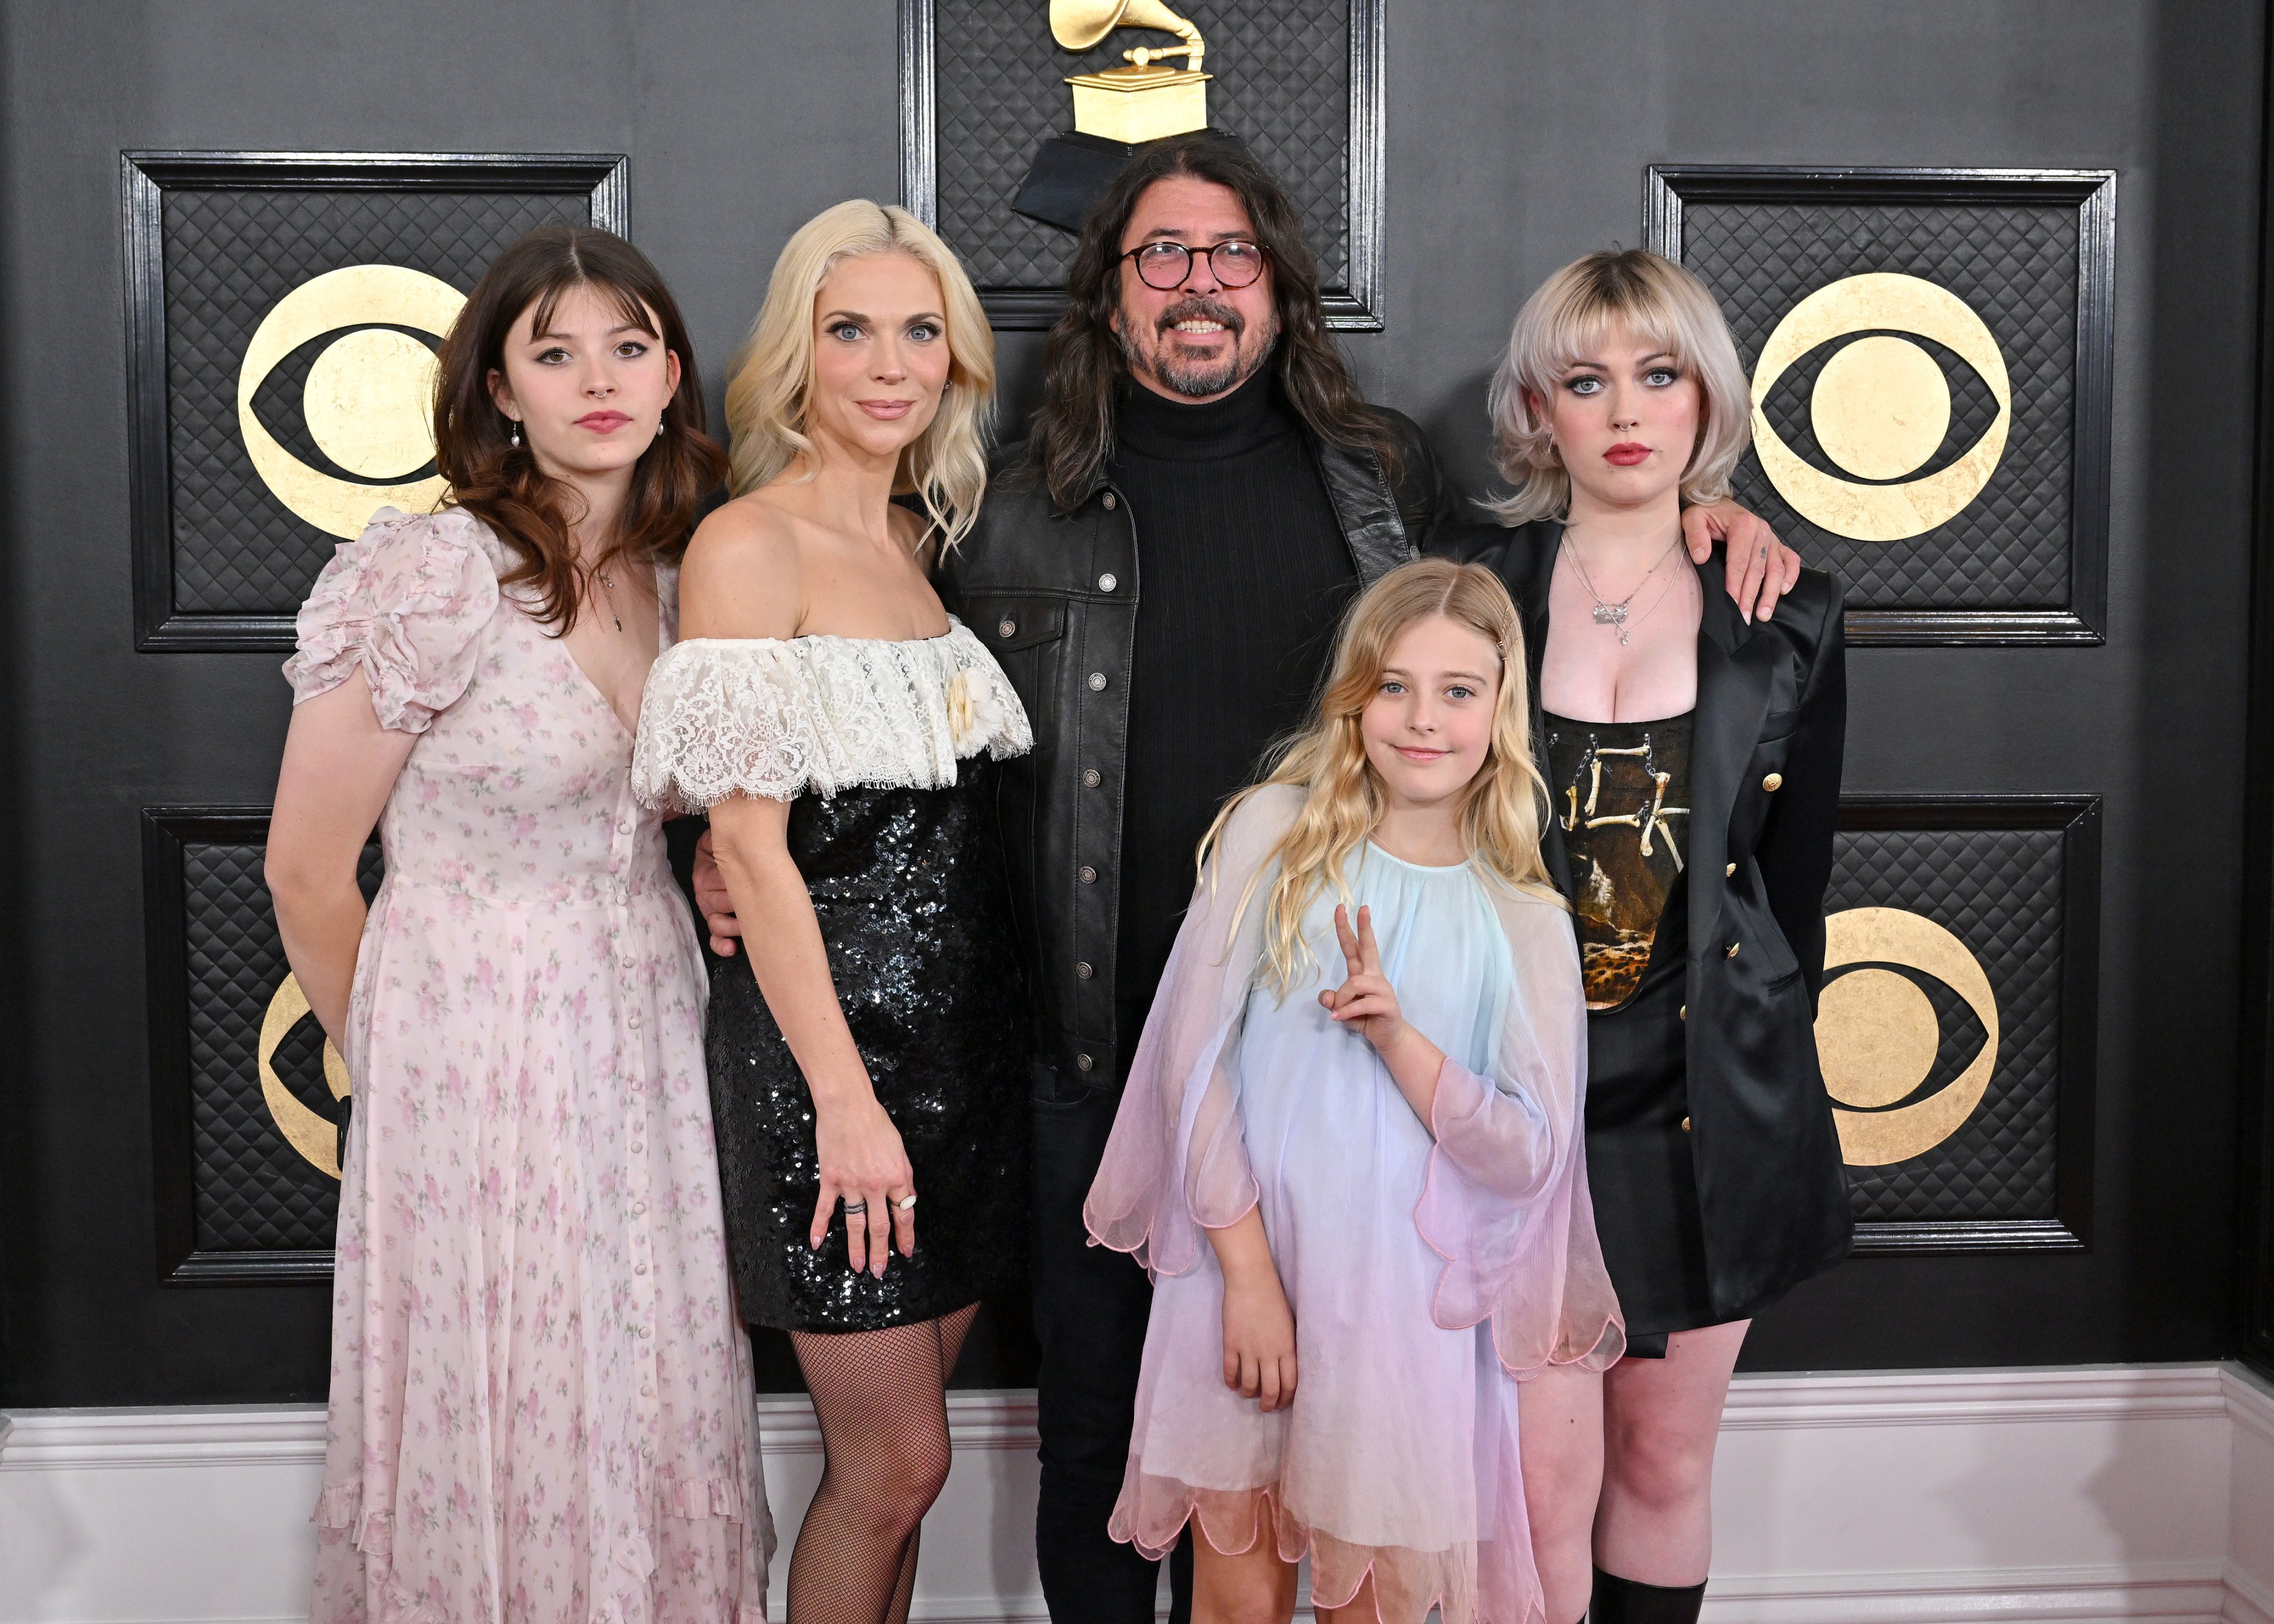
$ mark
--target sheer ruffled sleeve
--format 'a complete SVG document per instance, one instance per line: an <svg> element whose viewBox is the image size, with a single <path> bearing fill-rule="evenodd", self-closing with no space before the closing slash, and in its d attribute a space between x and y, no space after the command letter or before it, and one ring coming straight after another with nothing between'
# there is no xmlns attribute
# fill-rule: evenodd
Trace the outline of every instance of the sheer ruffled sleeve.
<svg viewBox="0 0 2274 1624"><path fill-rule="evenodd" d="M1585 1168L1584 1092L1586 1059L1585 997L1569 915L1550 903L1507 892L1494 898L1511 951L1514 977L1491 1077L1480 1076L1449 1058L1440 1072L1430 1127L1436 1140L1416 1220L1423 1237L1446 1261L1433 1314L1442 1327L1459 1329L1491 1318L1495 1350L1505 1367L1520 1378L1556 1364L1604 1370L1624 1352L1623 1323L1596 1236Z"/></svg>
<svg viewBox="0 0 2274 1624"><path fill-rule="evenodd" d="M697 640L678 643L659 657L647 678L634 755L631 787L647 805L681 811L701 811L735 794L791 801L815 779L821 759L816 697L794 645L783 640ZM823 788L834 788L823 772Z"/></svg>
<svg viewBox="0 0 2274 1624"><path fill-rule="evenodd" d="M455 509L433 515L413 515L382 508L359 540L340 545L297 617L297 652L282 668L298 703L335 687L360 667L381 726L418 734L465 691L479 662L483 630L500 600L496 564L484 545L480 522Z"/></svg>
<svg viewBox="0 0 2274 1624"><path fill-rule="evenodd" d="M1261 951L1269 882L1267 861L1300 803L1300 791L1290 786L1267 786L1250 796L1231 817L1180 929L1136 1051L1113 1128L1083 1211L1093 1241L1137 1256L1156 1276L1183 1274L1200 1259L1203 1229L1227 1227L1240 1219L1259 1199L1239 1124L1235 1063L1240 1023Z"/></svg>

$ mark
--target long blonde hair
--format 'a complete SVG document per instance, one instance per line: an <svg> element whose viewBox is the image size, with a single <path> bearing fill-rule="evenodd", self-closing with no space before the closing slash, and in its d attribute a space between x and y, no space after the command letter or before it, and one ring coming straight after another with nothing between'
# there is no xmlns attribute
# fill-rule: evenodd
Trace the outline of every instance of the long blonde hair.
<svg viewBox="0 0 2274 1624"><path fill-rule="evenodd" d="M732 437L730 488L740 496L776 478L814 449L807 434L815 368L814 302L832 270L845 259L891 252L906 254L932 272L940 287L951 363L948 380L934 421L902 454L895 490L919 494L944 550L953 546L974 523L987 476L987 436L992 418L996 375L992 332L976 295L953 251L930 229L903 208L855 199L824 210L793 235L776 260L763 305L734 364L725 396L725 417Z"/></svg>
<svg viewBox="0 0 2274 1624"><path fill-rule="evenodd" d="M1532 399L1550 400L1570 365L1597 346L1615 323L1668 354L1700 383L1701 418L1698 437L1681 480L1681 497L1689 505L1715 502L1728 495L1730 477L1751 438L1751 404L1749 384L1724 318L1711 292L1686 267L1639 249L1592 253L1556 271L1525 303L1513 324L1509 344L1491 385L1488 404L1496 468L1517 489L1487 506L1506 525L1563 515L1570 500L1570 480L1551 443L1550 425L1532 410Z"/></svg>
<svg viewBox="0 0 2274 1624"><path fill-rule="evenodd" d="M1489 568L1427 558L1404 565L1380 579L1357 599L1344 617L1329 675L1308 723L1276 751L1266 777L1229 801L1201 843L1197 858L1203 876L1231 817L1244 801L1269 785L1299 786L1305 794L1292 823L1269 854L1279 861L1265 916L1267 979L1283 996L1295 985L1311 956L1302 936L1302 918L1312 900L1329 886L1347 901L1346 862L1378 826L1384 808L1381 785L1367 757L1359 720L1380 685L1393 647L1408 628L1441 615L1482 635L1500 651L1500 679L1485 762L1461 793L1458 824L1472 865L1505 885L1555 898L1540 851L1547 792L1531 749L1529 678L1521 622L1507 589ZM1250 904L1267 858L1240 899L1234 919Z"/></svg>

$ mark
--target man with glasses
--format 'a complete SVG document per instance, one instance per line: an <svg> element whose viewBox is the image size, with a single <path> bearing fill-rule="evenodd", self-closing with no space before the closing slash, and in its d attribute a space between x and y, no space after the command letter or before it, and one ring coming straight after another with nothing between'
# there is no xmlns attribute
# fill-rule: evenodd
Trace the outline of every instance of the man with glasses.
<svg viewBox="0 0 2274 1624"><path fill-rule="evenodd" d="M1423 551L1454 547L1458 508L1422 434L1402 415L1362 402L1325 327L1314 263L1284 189L1243 146L1201 133L1146 147L1090 210L1068 276L1069 304L1046 344L1044 397L1025 444L1001 450L976 528L942 565L943 596L995 654L1018 688L1036 733L1034 754L1002 764L1001 813L1033 1011L1035 1128L1034 1300L1040 1343L1038 1559L1051 1616L1059 1624L1151 1624L1156 1567L1107 1532L1126 1463L1151 1288L1131 1258L1088 1245L1081 1212L1145 1018L1194 882L1194 846L1224 798L1253 777L1268 746L1299 722L1329 653L1337 618L1360 587ZM1799 566L1750 515L1728 506L1684 520L1701 560L1721 528L1756 568L1732 592L1774 600ZM698 892L715 929L733 932L724 893L698 871ZM1189 1616L1189 1553L1173 1561L1174 1619Z"/></svg>
<svg viewBox="0 0 2274 1624"><path fill-rule="evenodd" d="M1147 1012L1194 882L1193 847L1227 794L1251 778L1269 743L1299 724L1325 664L1339 614L1362 585L1437 543L1450 546L1457 510L1427 443L1409 419L1361 402L1325 328L1314 263L1284 191L1243 146L1198 134L1141 151L1090 212L1068 276L1069 305L1047 341L1043 402L1025 445L1002 453L976 529L944 567L950 603L996 653L1019 688L1037 733L1035 754L1006 764L1002 810L1028 961L1036 1057L1034 1293L1040 1343L1038 1559L1052 1618L1061 1624L1134 1624L1155 1618L1156 1568L1106 1532L1125 1471L1150 1291L1132 1259L1087 1245L1081 1210ZM1734 508L1690 520L1693 550L1702 557L1721 524L1744 528L1730 556L1756 558L1770 539L1751 516ZM1798 560L1773 545L1741 598L1789 584ZM1186 1613L1190 1560L1179 1553L1176 1614Z"/></svg>

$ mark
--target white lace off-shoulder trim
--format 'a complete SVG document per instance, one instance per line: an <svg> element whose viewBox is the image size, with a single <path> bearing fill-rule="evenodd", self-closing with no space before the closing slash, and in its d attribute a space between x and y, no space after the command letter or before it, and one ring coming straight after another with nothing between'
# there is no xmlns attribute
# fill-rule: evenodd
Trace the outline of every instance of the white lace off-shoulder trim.
<svg viewBox="0 0 2274 1624"><path fill-rule="evenodd" d="M650 807L699 811L736 793L787 801L808 790L826 796L853 786L938 788L956 783L958 760L985 750L997 760L1031 750L1032 731L1020 699L991 655L960 621L940 637L902 642L820 635L789 639L697 639L678 643L659 657L647 679L633 764L634 793Z"/></svg>

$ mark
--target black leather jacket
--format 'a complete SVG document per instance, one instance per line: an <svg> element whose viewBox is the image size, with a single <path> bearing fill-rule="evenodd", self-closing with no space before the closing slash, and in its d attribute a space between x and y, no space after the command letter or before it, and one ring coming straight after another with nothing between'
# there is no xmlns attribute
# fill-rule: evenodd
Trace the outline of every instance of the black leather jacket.
<svg viewBox="0 0 2274 1624"><path fill-rule="evenodd" d="M1000 449L975 528L940 567L937 583L945 602L996 655L1026 706L1036 740L1033 754L1006 762L998 776L1001 816L1016 920L1028 973L1035 1058L1095 1086L1112 1085L1121 1049L1139 1034L1117 1031L1115 981L1127 703L1135 619L1142 589L1139 515L1104 477L1071 512L1058 512L1045 490L1023 477L1024 446ZM1361 583L1369 583L1428 545L1434 530L1449 519L1453 506L1436 459L1417 426L1385 411L1407 448L1392 481L1372 458L1314 440L1312 447Z"/></svg>
<svg viewBox="0 0 2274 1624"><path fill-rule="evenodd" d="M1849 1253L1853 1222L1843 1164L1813 1035L1826 943L1823 903L1831 870L1843 763L1846 705L1842 590L1830 575L1808 568L1768 618L1746 623L1726 592L1723 548L1698 571L1704 593L1691 764L1684 1036L1694 1166L1713 1305L1725 1319L1746 1318ZM1543 521L1513 528L1447 531L1441 551L1495 568L1511 590L1525 622L1536 739L1544 737L1537 696L1548 626L1549 583L1562 527ZM1548 819L1541 854L1562 891L1573 890L1561 829Z"/></svg>

